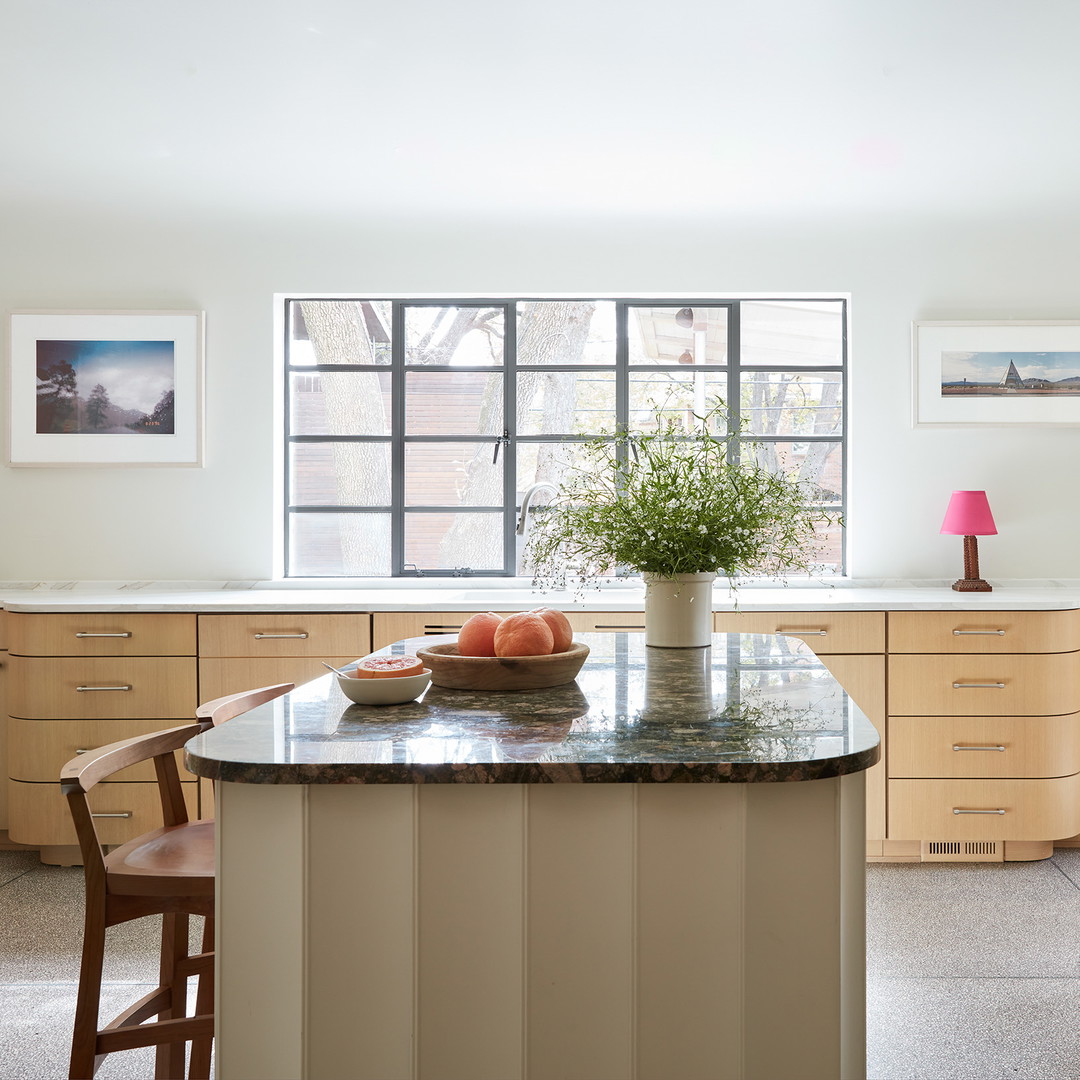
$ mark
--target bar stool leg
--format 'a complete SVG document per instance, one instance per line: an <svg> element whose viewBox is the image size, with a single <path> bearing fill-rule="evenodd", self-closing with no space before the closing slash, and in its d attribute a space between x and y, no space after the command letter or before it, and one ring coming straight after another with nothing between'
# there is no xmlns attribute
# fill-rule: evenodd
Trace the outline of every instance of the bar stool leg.
<svg viewBox="0 0 1080 1080"><path fill-rule="evenodd" d="M213 1038L193 1039L189 1067L189 1080L209 1080L211 1065ZM209 971L199 976L195 1013L199 1015L213 1014L214 1008L214 974L212 966ZM201 952L205 954L213 953L215 947L214 932L214 919L206 916L202 940Z"/></svg>
<svg viewBox="0 0 1080 1080"><path fill-rule="evenodd" d="M163 915L159 985L170 990L168 1007L159 1014L159 1020L179 1018L187 1015L187 988L186 979L178 977L176 970L178 963L188 956L188 931L189 917L185 914L168 913ZM155 1075L156 1080L182 1080L185 1072L185 1042L181 1041L159 1045L157 1049Z"/></svg>
<svg viewBox="0 0 1080 1080"><path fill-rule="evenodd" d="M88 898L84 930L82 955L68 1080L92 1080L97 1064L97 1042L105 937L104 916Z"/></svg>

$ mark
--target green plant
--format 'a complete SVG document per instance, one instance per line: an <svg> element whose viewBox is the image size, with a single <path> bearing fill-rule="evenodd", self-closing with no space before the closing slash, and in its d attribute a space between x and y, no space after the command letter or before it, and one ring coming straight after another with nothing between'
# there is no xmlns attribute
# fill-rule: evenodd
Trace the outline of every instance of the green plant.
<svg viewBox="0 0 1080 1080"><path fill-rule="evenodd" d="M669 577L710 571L731 578L812 572L819 528L839 520L814 502L815 487L767 469L752 458L732 462L727 455L727 440L710 434L713 430L727 431L727 411L722 403L685 425L656 409L654 431L605 433L583 444L581 463L567 470L554 501L537 516L528 546L538 585L564 584L576 574L581 582L610 575L622 568Z"/></svg>

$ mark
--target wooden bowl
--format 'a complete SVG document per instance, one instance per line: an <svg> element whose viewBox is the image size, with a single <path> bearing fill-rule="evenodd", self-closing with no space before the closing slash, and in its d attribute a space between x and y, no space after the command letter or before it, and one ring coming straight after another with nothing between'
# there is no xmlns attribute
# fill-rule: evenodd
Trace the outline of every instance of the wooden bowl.
<svg viewBox="0 0 1080 1080"><path fill-rule="evenodd" d="M574 680L590 651L586 644L573 642L565 652L534 656L508 657L473 657L460 655L456 644L433 645L427 648L417 648L416 654L430 671L433 685L452 689L494 691L517 691L559 686Z"/></svg>

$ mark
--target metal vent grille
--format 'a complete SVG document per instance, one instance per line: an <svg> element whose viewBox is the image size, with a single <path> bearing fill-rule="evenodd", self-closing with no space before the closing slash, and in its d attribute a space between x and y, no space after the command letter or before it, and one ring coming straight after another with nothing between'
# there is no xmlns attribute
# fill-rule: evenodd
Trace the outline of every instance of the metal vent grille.
<svg viewBox="0 0 1080 1080"><path fill-rule="evenodd" d="M997 841L924 841L921 845L921 861L1003 861L1004 852L1002 843Z"/></svg>

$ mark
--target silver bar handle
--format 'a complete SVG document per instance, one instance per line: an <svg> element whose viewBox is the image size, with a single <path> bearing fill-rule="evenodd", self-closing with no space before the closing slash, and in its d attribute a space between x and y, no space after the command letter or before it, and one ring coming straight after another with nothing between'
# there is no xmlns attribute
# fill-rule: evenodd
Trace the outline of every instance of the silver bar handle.
<svg viewBox="0 0 1080 1080"><path fill-rule="evenodd" d="M953 751L995 751L1004 752L1007 748L1003 745L973 745L967 746L954 744L952 747Z"/></svg>
<svg viewBox="0 0 1080 1080"><path fill-rule="evenodd" d="M594 630L617 630L621 631L640 630L645 630L645 625L638 625L594 624Z"/></svg>
<svg viewBox="0 0 1080 1080"><path fill-rule="evenodd" d="M93 638L132 638L132 632L75 632L76 639Z"/></svg>
<svg viewBox="0 0 1080 1080"><path fill-rule="evenodd" d="M1004 636L1006 632L1004 629L980 630L968 630L954 629L952 632L954 636L977 635L989 635Z"/></svg>
<svg viewBox="0 0 1080 1080"><path fill-rule="evenodd" d="M446 631L459 630L462 628L461 624L454 625L450 624L425 624L425 634L438 634Z"/></svg>
<svg viewBox="0 0 1080 1080"><path fill-rule="evenodd" d="M130 685L102 686L76 686L76 692L103 691L130 691L133 687Z"/></svg>
<svg viewBox="0 0 1080 1080"><path fill-rule="evenodd" d="M130 819L133 815L133 811L125 811L121 812L92 812L90 817L97 818L113 818Z"/></svg>
<svg viewBox="0 0 1080 1080"><path fill-rule="evenodd" d="M827 636L828 632L826 629L776 628L775 633L782 634L811 636Z"/></svg>
<svg viewBox="0 0 1080 1080"><path fill-rule="evenodd" d="M306 639L310 636L307 632L289 633L265 633L257 632L253 635L256 640L267 639Z"/></svg>
<svg viewBox="0 0 1080 1080"><path fill-rule="evenodd" d="M90 752L90 748L75 748L74 752L76 756L83 755Z"/></svg>
<svg viewBox="0 0 1080 1080"><path fill-rule="evenodd" d="M953 689L970 688L993 688L998 689L1005 688L1006 684L1002 682L986 683L966 683L952 682Z"/></svg>
<svg viewBox="0 0 1080 1080"><path fill-rule="evenodd" d="M967 814L992 814L1003 815L1007 812L1003 809L963 809L954 807L953 810L954 815Z"/></svg>

